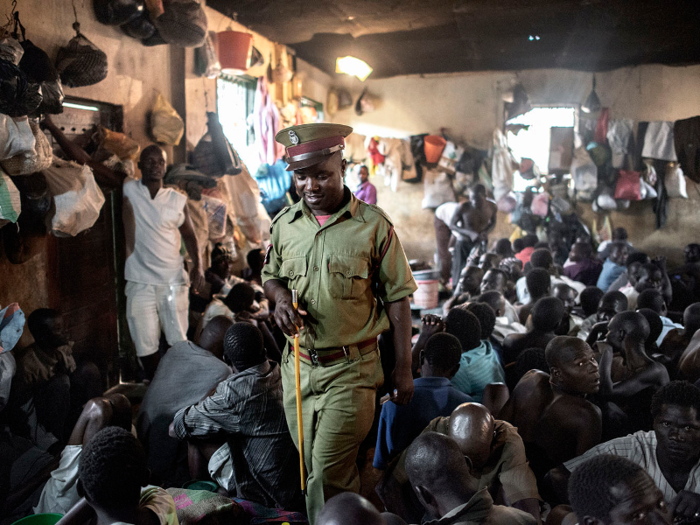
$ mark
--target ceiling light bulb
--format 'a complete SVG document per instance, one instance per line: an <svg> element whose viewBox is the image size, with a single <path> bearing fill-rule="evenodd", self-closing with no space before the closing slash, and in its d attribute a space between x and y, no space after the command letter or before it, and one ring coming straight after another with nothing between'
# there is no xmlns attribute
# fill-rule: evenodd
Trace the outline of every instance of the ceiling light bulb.
<svg viewBox="0 0 700 525"><path fill-rule="evenodd" d="M336 73L342 73L357 77L360 80L364 82L373 70L366 62L355 57L349 56L338 57L336 61Z"/></svg>

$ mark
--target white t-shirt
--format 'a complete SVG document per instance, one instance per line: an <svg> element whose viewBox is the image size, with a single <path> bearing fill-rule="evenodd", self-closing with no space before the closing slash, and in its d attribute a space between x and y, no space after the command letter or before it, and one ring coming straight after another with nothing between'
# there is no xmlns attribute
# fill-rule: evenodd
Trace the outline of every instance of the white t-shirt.
<svg viewBox="0 0 700 525"><path fill-rule="evenodd" d="M435 213L436 217L443 222L448 226L449 226L454 214L461 204L457 202L448 202L441 205L436 208Z"/></svg>
<svg viewBox="0 0 700 525"><path fill-rule="evenodd" d="M170 188L161 188L153 200L147 186L133 179L127 179L123 186L123 196L129 199L134 212L135 224L135 241L133 253L127 258L125 266L125 280L150 285L175 285L188 284L188 277L184 267L184 260L180 252L181 240L179 229L185 221L185 208L187 197Z"/></svg>

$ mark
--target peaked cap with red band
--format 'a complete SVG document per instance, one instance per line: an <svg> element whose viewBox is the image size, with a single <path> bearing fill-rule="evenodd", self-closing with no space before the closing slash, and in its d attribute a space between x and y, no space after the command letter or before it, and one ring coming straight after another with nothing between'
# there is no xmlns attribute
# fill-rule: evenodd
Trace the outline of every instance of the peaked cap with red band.
<svg viewBox="0 0 700 525"><path fill-rule="evenodd" d="M329 156L345 148L345 138L353 132L353 128L344 125L327 123L314 123L294 126L283 129L276 134L275 140L286 147L286 156L285 160L289 165L286 171L293 171L305 168L322 162Z"/></svg>

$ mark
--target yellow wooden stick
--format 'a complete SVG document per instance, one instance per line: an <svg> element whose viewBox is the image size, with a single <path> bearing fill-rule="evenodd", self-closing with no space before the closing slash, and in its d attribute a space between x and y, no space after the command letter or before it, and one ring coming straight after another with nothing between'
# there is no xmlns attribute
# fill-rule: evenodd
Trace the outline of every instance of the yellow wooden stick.
<svg viewBox="0 0 700 525"><path fill-rule="evenodd" d="M299 333L297 328L297 332L294 336L294 351L295 373L296 395L297 418L298 436L299 445L300 467L301 488L302 494L305 494L306 486L304 456L304 437L303 424L301 394L300 373L300 356ZM298 293L296 289L292 289L292 293L293 305L296 311L298 308Z"/></svg>

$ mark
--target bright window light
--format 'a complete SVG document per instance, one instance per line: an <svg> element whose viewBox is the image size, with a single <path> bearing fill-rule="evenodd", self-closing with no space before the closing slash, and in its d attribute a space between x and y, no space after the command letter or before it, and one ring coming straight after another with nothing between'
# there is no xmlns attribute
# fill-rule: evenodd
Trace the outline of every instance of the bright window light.
<svg viewBox="0 0 700 525"><path fill-rule="evenodd" d="M527 112L508 121L506 125L519 125L528 126L527 129L523 129L516 134L511 131L507 132L507 142L517 161L527 158L532 159L541 173L546 174L548 170L550 150L551 127L574 127L575 117L575 107L536 107ZM522 178L517 171L514 178L514 191L522 191L533 182Z"/></svg>
<svg viewBox="0 0 700 525"><path fill-rule="evenodd" d="M336 63L336 73L341 73L355 76L360 80L364 82L373 70L366 62L355 57L349 56L338 57Z"/></svg>
<svg viewBox="0 0 700 525"><path fill-rule="evenodd" d="M63 102L63 107L65 107L84 110L96 112L100 111L98 107L79 104L67 102Z"/></svg>

